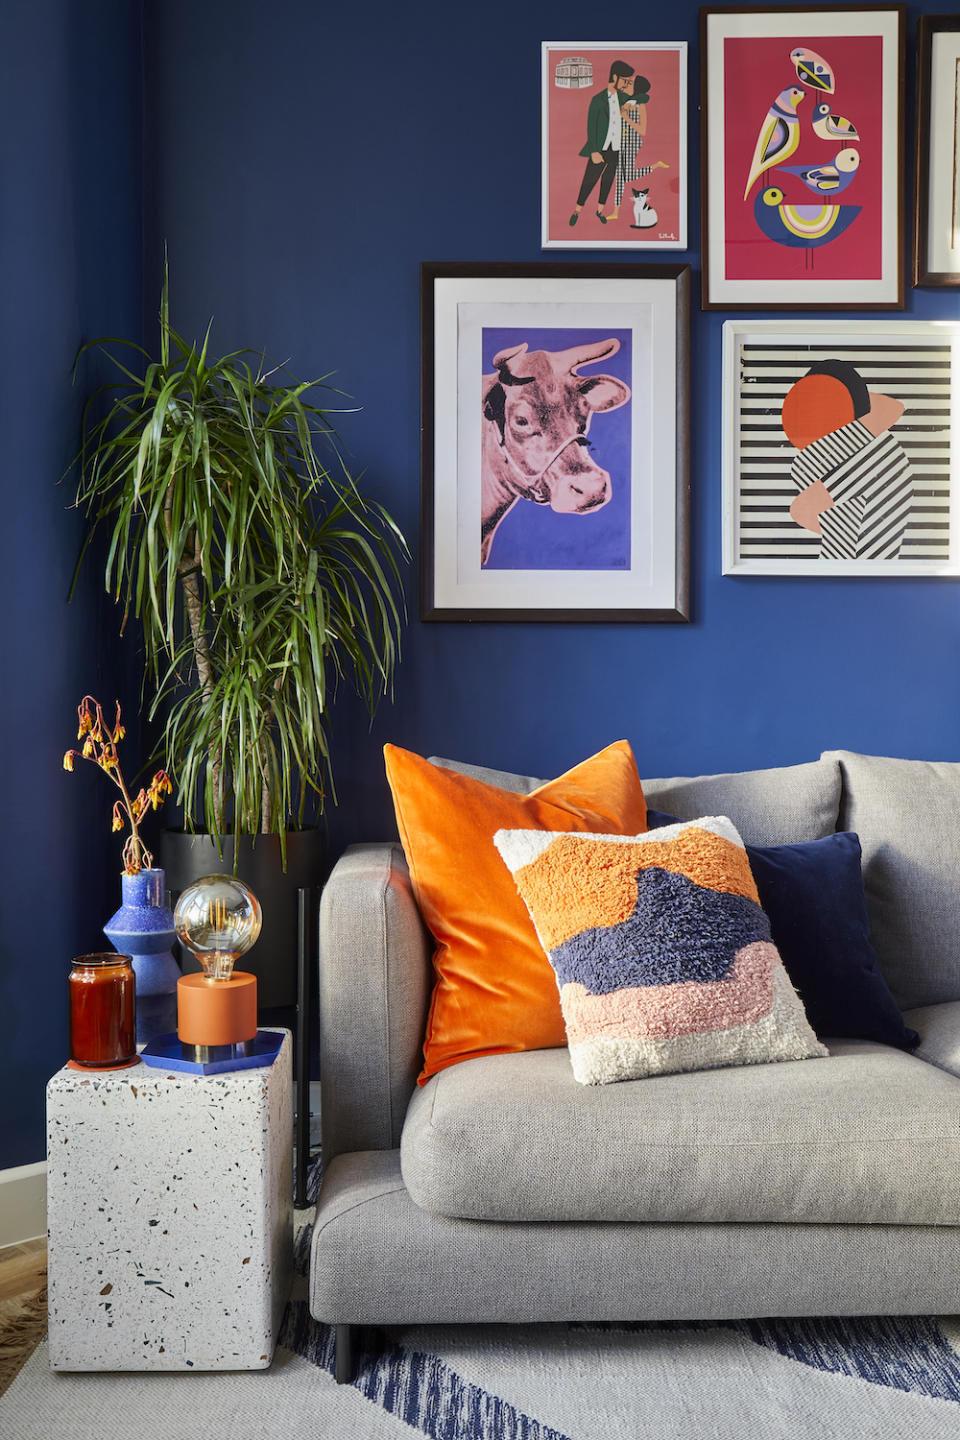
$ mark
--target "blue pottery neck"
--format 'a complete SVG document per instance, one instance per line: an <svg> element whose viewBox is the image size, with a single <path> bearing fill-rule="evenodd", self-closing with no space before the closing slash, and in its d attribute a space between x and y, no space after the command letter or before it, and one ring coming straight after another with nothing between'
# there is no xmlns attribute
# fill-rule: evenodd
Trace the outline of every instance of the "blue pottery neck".
<svg viewBox="0 0 960 1440"><path fill-rule="evenodd" d="M165 885L165 877L163 868L143 869L135 874L122 873L121 878L123 904L136 907L159 906L164 905Z"/></svg>

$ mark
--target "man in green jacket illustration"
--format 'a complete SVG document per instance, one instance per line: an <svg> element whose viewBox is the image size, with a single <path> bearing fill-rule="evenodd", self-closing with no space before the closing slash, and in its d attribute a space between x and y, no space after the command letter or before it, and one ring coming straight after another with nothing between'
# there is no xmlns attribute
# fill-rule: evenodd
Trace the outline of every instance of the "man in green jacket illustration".
<svg viewBox="0 0 960 1440"><path fill-rule="evenodd" d="M618 92L625 90L629 79L634 73L634 67L622 60L616 60L611 64L608 85L591 98L587 118L587 141L580 153L587 161L577 201L569 222L570 226L575 226L586 201L599 181L600 187L597 215L602 224L607 224L603 211L618 168L621 142L622 124Z"/></svg>

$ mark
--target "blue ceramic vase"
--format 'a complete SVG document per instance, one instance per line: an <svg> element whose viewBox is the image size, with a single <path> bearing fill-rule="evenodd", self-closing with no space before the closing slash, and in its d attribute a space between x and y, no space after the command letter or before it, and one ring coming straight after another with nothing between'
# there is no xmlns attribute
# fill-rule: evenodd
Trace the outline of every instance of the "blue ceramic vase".
<svg viewBox="0 0 960 1440"><path fill-rule="evenodd" d="M131 955L136 979L136 1039L139 1047L158 1035L175 1031L177 1027L177 984L181 971L171 951L175 936L173 912L164 904L165 880L163 868L153 868L121 876L122 905L104 927L104 933L119 952Z"/></svg>

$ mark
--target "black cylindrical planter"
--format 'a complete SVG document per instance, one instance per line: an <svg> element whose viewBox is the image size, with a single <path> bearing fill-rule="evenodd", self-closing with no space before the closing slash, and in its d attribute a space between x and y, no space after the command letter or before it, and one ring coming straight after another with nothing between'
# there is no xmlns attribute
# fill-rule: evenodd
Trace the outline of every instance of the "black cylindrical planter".
<svg viewBox="0 0 960 1440"><path fill-rule="evenodd" d="M251 889L261 904L263 920L260 937L240 965L258 977L258 1008L271 1009L297 1005L297 961L298 889L319 884L322 876L323 843L320 830L313 828L286 833L286 872L281 867L280 838L274 834L239 838L239 861L235 874ZM223 836L221 856L211 836L170 830L163 833L161 851L168 885L176 896L189 885L206 875L218 873L234 874L234 836ZM188 951L181 956L184 974L200 969Z"/></svg>

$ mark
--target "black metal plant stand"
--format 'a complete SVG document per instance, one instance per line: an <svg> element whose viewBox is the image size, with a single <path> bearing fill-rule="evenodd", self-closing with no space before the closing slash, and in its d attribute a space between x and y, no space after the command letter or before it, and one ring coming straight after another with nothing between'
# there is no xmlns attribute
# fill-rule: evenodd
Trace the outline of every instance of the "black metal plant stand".
<svg viewBox="0 0 960 1440"><path fill-rule="evenodd" d="M307 1207L307 1180L310 1146L310 1118L311 956L316 952L313 943L314 887L298 888L296 1033L295 1038L295 1074L296 1096L294 1208L301 1209Z"/></svg>

